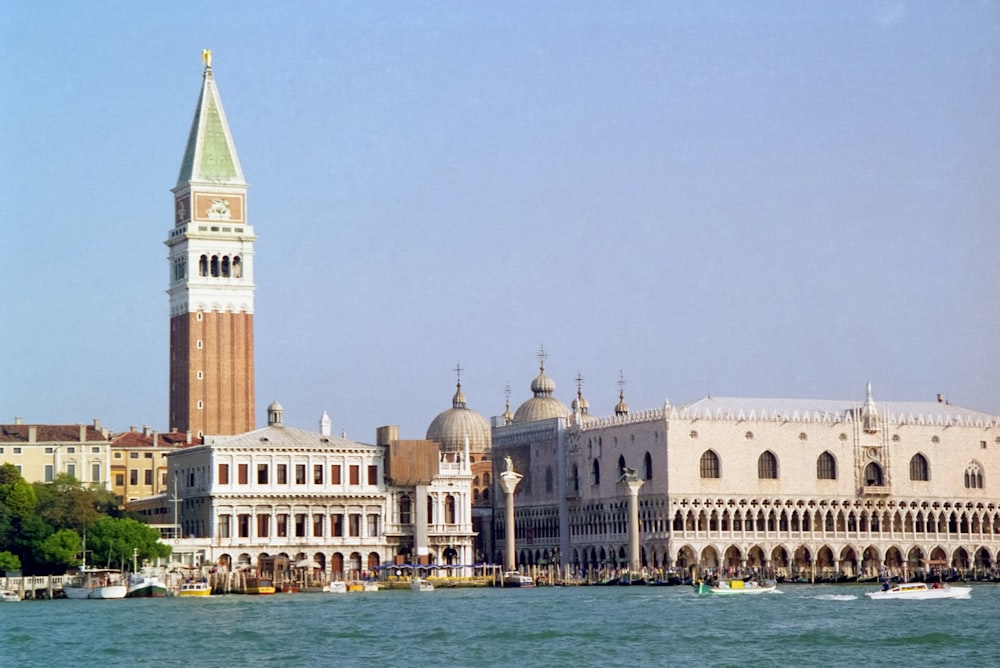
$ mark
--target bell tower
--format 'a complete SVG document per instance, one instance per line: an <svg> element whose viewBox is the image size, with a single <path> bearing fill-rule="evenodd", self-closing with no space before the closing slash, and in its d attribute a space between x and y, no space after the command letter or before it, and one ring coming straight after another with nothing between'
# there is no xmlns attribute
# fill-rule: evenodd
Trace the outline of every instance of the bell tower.
<svg viewBox="0 0 1000 668"><path fill-rule="evenodd" d="M174 193L174 222L167 239L169 272L170 354L169 426L196 436L237 434L255 428L253 319L254 305L254 232L247 219L246 185L211 67L211 51L203 51L204 72L202 86Z"/></svg>

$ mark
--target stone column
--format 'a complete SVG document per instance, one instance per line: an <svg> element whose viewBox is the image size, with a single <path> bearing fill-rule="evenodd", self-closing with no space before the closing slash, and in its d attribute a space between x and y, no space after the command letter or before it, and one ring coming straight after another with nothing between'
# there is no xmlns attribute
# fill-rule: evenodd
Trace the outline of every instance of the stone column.
<svg viewBox="0 0 1000 668"><path fill-rule="evenodd" d="M628 562L630 573L639 572L641 568L640 549L640 535L638 505L638 492L644 482L640 479L636 478L625 481L629 489L628 512Z"/></svg>
<svg viewBox="0 0 1000 668"><path fill-rule="evenodd" d="M504 571L511 571L516 569L515 530L515 519L513 495L517 485L524 476L514 472L508 458L507 469L499 475L500 484L505 496L505 517L504 521L505 535Z"/></svg>

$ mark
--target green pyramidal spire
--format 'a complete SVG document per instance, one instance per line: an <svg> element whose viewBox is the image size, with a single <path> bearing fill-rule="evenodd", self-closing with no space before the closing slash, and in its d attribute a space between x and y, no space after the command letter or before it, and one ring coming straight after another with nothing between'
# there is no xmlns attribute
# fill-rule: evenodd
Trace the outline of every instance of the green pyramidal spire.
<svg viewBox="0 0 1000 668"><path fill-rule="evenodd" d="M178 179L178 186L191 182L239 185L246 185L212 72L210 57L206 57L202 89L195 112Z"/></svg>

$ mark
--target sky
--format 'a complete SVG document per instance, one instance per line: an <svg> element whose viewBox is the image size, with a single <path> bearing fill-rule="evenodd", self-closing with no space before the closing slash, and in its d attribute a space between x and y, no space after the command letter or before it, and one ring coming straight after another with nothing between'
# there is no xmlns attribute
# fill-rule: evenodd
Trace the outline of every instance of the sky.
<svg viewBox="0 0 1000 668"><path fill-rule="evenodd" d="M714 396L863 400L870 381L876 401L947 401L1000 414L1000 1L471 2L57 2L13 0L0 20L0 304L0 423L74 424L94 420L118 432L137 425L167 430L169 336L167 237L173 221L172 195L202 80L201 49L212 49L214 75L248 183L248 220L255 228L255 346L257 423L263 427L269 402L282 402L286 424L314 430L326 410L336 433L371 443L378 425L399 424L401 438L422 438L435 415L451 407L458 365L468 406L489 418L527 399L543 346L557 398L570 404L580 375L592 415L612 415L621 389L632 412Z"/></svg>

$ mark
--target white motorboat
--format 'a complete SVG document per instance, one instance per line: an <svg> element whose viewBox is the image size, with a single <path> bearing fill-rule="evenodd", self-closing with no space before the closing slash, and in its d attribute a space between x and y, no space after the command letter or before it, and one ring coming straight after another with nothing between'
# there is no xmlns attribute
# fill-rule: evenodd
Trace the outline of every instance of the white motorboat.
<svg viewBox="0 0 1000 668"><path fill-rule="evenodd" d="M419 577L411 579L410 586L411 590L421 592L430 592L434 590L434 585L429 581Z"/></svg>
<svg viewBox="0 0 1000 668"><path fill-rule="evenodd" d="M347 584L343 581L331 581L328 586L328 593L347 593Z"/></svg>
<svg viewBox="0 0 1000 668"><path fill-rule="evenodd" d="M772 593L777 591L776 586L776 582L772 580L761 582L751 580L747 581L739 579L732 580L723 580L713 584L701 581L695 583L695 587L696 593L703 594L728 595L759 594Z"/></svg>
<svg viewBox="0 0 1000 668"><path fill-rule="evenodd" d="M508 588L530 588L536 586L533 580L530 576L514 571L508 571L503 574L503 587Z"/></svg>
<svg viewBox="0 0 1000 668"><path fill-rule="evenodd" d="M971 587L953 587L949 585L936 583L931 586L921 582L901 583L878 591L866 592L866 596L874 600L903 599L921 600L930 599L965 599L971 597Z"/></svg>
<svg viewBox="0 0 1000 668"><path fill-rule="evenodd" d="M19 595L15 591L7 589L0 589L0 602L18 602L21 600Z"/></svg>
<svg viewBox="0 0 1000 668"><path fill-rule="evenodd" d="M82 567L79 571L73 575L72 579L62 586L67 599L124 599L128 591L128 586L125 578L120 571L111 569L98 569Z"/></svg>

